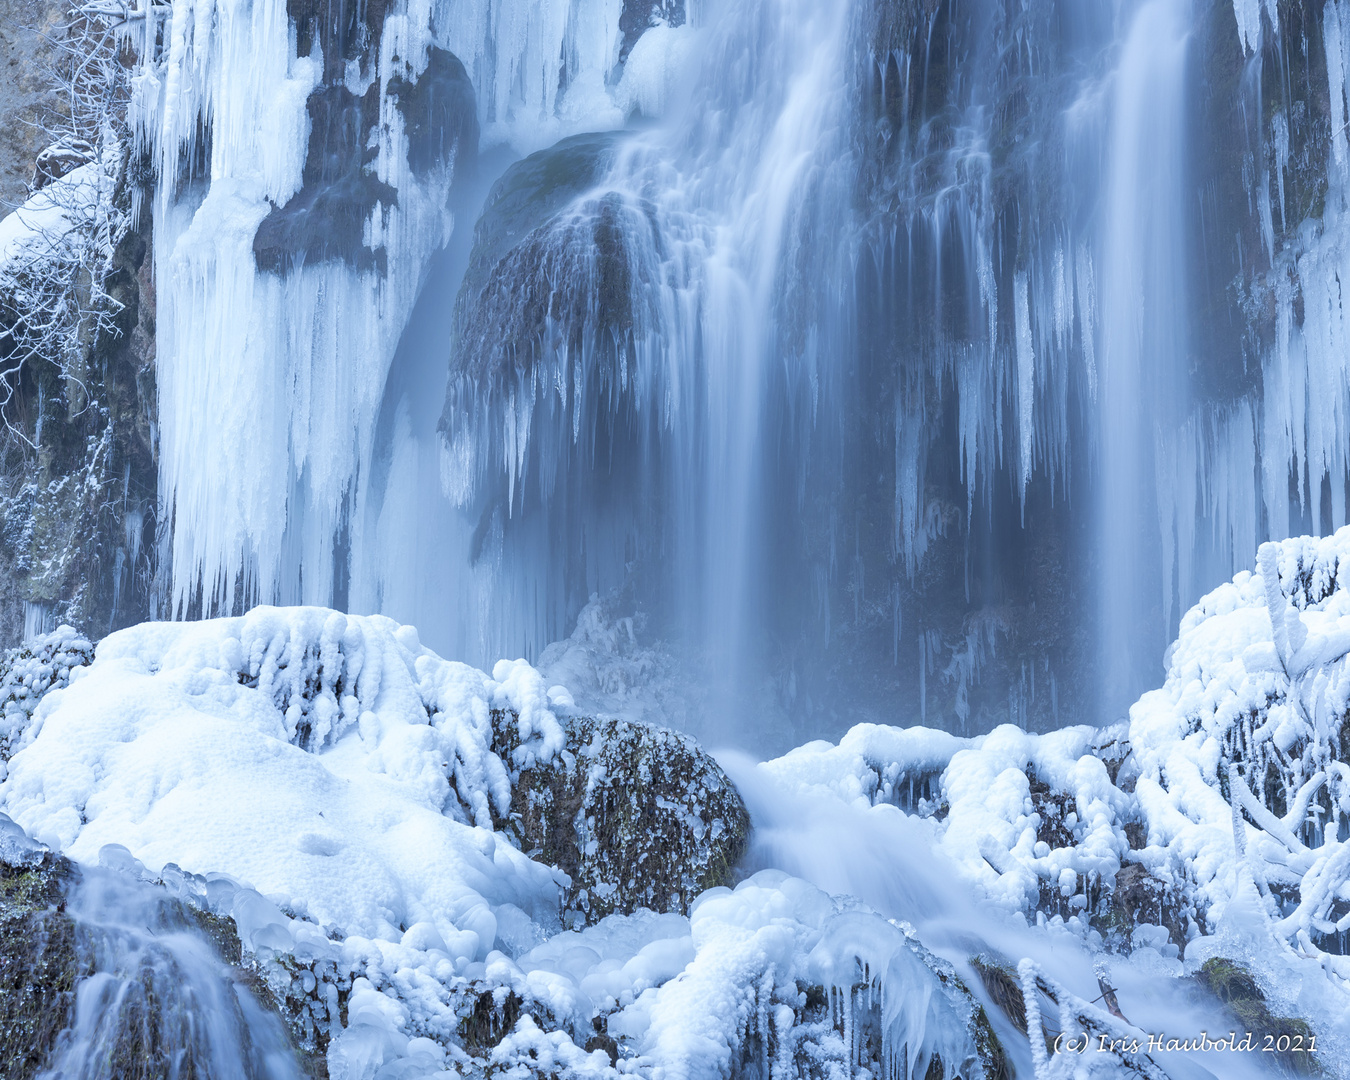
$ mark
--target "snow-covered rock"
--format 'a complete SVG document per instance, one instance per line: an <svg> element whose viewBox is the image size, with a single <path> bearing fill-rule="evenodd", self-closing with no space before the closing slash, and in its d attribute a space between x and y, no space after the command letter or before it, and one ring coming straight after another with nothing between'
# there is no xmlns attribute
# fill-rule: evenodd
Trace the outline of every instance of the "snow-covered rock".
<svg viewBox="0 0 1350 1080"><path fill-rule="evenodd" d="M1091 1001L1094 985L1167 985L1176 1010L1206 986L1220 997L1201 1018L1245 1009L1269 1027L1285 1018L1335 1057L1350 1041L1350 995L1340 943L1350 904L1344 723L1350 711L1350 590L1339 574L1350 547L1348 531L1263 546L1256 568L1213 591L1185 616L1163 687L1142 697L1125 725L1030 734L1008 725L972 739L926 729L859 725L836 744L815 741L762 765L725 763L764 828L742 863L749 878L725 888L746 836L745 810L727 774L685 737L628 720L579 714L571 694L522 661L501 661L490 674L433 655L407 626L315 608L259 608L238 619L140 626L105 638L87 666L87 646L63 631L11 666L6 687L48 670L11 703L13 742L0 807L40 840L77 859L143 876L236 927L241 948L307 1048L325 1053L332 1076L481 1075L592 1077L835 1076L857 1067L922 1076L936 1057L946 1075L991 1075L1019 1056L1049 1077L1069 1060L1020 1034L1056 1026L1045 1002L1058 1001L1060 1029L1121 1039L1140 1029ZM1215 972L1257 988L1235 1005ZM1112 1075L1131 1058L1093 1058L1092 1074ZM575 668L588 654L575 640L566 654ZM931 929L942 960L918 943ZM893 916L907 906L919 930ZM1150 1007L1136 991L1126 1010Z"/></svg>
<svg viewBox="0 0 1350 1080"><path fill-rule="evenodd" d="M4 759L8 757L12 740L23 733L33 712L47 692L68 685L72 673L89 664L93 657L93 645L70 626L62 625L49 634L42 635L25 645L8 651L0 665L0 709L4 715L0 719L0 779L4 776Z"/></svg>
<svg viewBox="0 0 1350 1080"><path fill-rule="evenodd" d="M492 1015L511 993L537 1008L511 1017L547 1032L583 1031L592 1021L592 998L509 958L526 955L562 929L563 895L592 918L642 905L685 912L694 894L724 881L745 839L749 821L730 781L690 739L646 725L572 715L570 696L522 661L502 661L490 675L423 649L412 627L315 608L257 608L242 617L195 623L145 624L104 638L91 665L89 644L65 627L11 658L5 679L12 746L0 804L31 836L84 864L104 863L159 882L184 901L229 920L305 1047L328 1051L336 1075L361 1076L371 1062L443 1059L447 1047L463 1046L474 1015ZM687 919L638 910L630 919L687 943L639 962L625 989L609 976L610 1005L674 976L693 954ZM538 838L553 856L565 830L576 878L521 851L520 841ZM649 944L643 932L618 936L636 942L625 962ZM568 1042L578 1062L591 1057ZM574 812L563 816L554 794Z"/></svg>
<svg viewBox="0 0 1350 1080"><path fill-rule="evenodd" d="M565 895L565 915L586 921L639 908L687 914L694 898L707 889L723 884L744 850L750 828L749 817L733 784L713 759L690 738L670 730L621 719L578 716L566 721L566 748L548 762L523 771L513 789L512 820L523 849L566 871L571 881Z"/></svg>

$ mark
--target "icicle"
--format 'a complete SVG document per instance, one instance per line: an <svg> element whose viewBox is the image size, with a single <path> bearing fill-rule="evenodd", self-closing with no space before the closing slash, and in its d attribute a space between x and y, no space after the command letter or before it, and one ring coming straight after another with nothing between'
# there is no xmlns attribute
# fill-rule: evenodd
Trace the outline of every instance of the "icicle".
<svg viewBox="0 0 1350 1080"><path fill-rule="evenodd" d="M1029 308L1027 274L1023 271L1017 274L1014 281L1015 342L1017 369L1017 394L1021 496L1024 500L1026 488L1031 476L1034 444L1035 364L1036 360L1032 337Z"/></svg>

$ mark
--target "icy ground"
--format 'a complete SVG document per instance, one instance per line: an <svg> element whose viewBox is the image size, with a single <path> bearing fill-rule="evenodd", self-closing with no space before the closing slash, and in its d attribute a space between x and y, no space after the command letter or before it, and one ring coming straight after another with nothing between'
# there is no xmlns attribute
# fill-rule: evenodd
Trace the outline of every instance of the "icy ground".
<svg viewBox="0 0 1350 1080"><path fill-rule="evenodd" d="M1332 537L1263 545L1256 568L1213 591L1185 616L1163 687L1144 696L1117 729L1076 727L1038 736L1007 726L973 739L924 728L857 726L837 744L813 742L764 764L724 754L756 827L738 885L704 892L687 915L640 910L565 930L558 913L563 872L526 856L499 830L521 770L561 753L574 696L522 661L500 661L490 675L425 650L411 627L314 608L259 608L241 618L133 627L90 647L66 628L12 658L0 687L9 760L0 773L0 808L31 836L77 860L119 868L237 921L246 950L342 1078L493 1075L579 1077L862 1076L864 1067L922 1078L936 1053L947 1077L981 1075L980 1005L1018 1075L1275 1075L1275 1056L1224 1050L1094 1051L1100 1040L1224 1036L1235 1022L1188 977L1215 956L1249 967L1277 1015L1307 1020L1325 1073L1350 1077L1350 964L1342 954L1350 921L1350 776L1342 743L1350 682L1350 529ZM586 630L547 659L588 691L637 701L643 686L624 661L662 669L593 609ZM1021 987L1029 1026L1092 1037L1093 1053L1050 1053L998 1010L981 970L999 969ZM494 751L493 715L513 725L510 753ZM1099 977L1116 989L1123 1020L1099 1005Z"/></svg>

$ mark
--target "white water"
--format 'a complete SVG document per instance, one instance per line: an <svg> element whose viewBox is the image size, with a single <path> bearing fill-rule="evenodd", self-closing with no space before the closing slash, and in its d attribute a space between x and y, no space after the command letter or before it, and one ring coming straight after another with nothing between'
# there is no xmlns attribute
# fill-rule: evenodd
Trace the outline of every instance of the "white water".
<svg viewBox="0 0 1350 1080"><path fill-rule="evenodd" d="M979 977L969 966L969 958L985 954L1016 965L1025 959L1087 1003L1100 998L1095 965L1102 960L1072 934L1034 926L1000 908L975 898L964 875L938 851L927 825L886 804L864 808L824 795L813 797L777 785L747 758L725 753L719 757L745 799L756 826L747 864L751 869L773 867L802 878L836 896L855 896L887 917L910 923L925 946L954 964L968 987L979 990ZM1183 1038L1229 1031L1232 1021L1216 1004L1193 994L1181 980L1117 963L1110 974L1123 1012L1139 1030ZM984 1001L1017 1077L1124 1075L1119 1058L1090 1049L1080 1059L1071 1054L1052 1058L1050 1067L1035 1065L1024 1032L1013 1033L994 1004ZM1164 1052L1149 1055L1173 1078L1232 1080L1283 1075L1266 1065L1262 1054L1218 1051ZM1053 1011L1045 1020L1049 1028L1057 1028ZM1130 1065L1141 1068L1140 1057L1131 1057Z"/></svg>
<svg viewBox="0 0 1350 1080"><path fill-rule="evenodd" d="M1192 374L1248 362L1205 352L1189 297L1197 267L1192 222L1193 5L1156 0L1065 14L1032 3L1024 27L993 2L937 10L872 56L867 5L771 0L691 6L687 26L650 28L620 66L619 0L393 4L378 55L347 75L353 87L379 81L383 125L373 169L399 196L367 222L369 246L387 256L388 275L328 261L279 276L256 269L249 244L262 215L298 190L319 58L298 56L280 0L184 0L130 24L142 57L133 119L164 176L154 195L162 513L171 584L160 611L228 610L260 601L339 603L416 622L442 652L478 662L539 650L567 634L588 594L622 585L637 565L647 606L664 603L693 651L710 659L720 685L759 694L772 649L790 665L783 697L842 620L858 633L888 622L893 668L919 661L920 713L926 677L973 686L999 642L1004 565L1048 497L1087 521L1083 625L1096 628L1104 720L1153 682L1179 610L1245 560L1261 537L1344 522L1350 398L1337 270L1345 258L1347 37L1339 3L1324 10L1333 131L1325 217L1292 234L1299 209L1287 206L1288 120L1260 107L1259 5L1236 4L1256 141L1246 190L1275 274L1242 287L1270 289L1278 326L1256 390L1222 402L1193 392ZM656 125L624 136L599 187L577 201L566 227L583 236L612 192L631 270L634 319L623 341L600 342L563 314L517 373L518 384L466 387L443 444L433 427L447 362L448 311L461 269L432 277L422 316L412 312L440 248L464 244L485 184L511 160L576 132L617 129L633 117ZM401 118L386 91L391 77L420 72L431 44L461 57L475 89L483 148L499 148L473 195L410 173ZM965 535L966 623L958 640L942 640L901 592L924 575L929 549L952 530ZM876 510L891 519L893 580L865 580L858 519ZM1015 79L1060 87L1009 149L1003 107ZM1049 653L1029 660L1008 709L1015 720L1055 677L1081 678ZM200 121L213 132L206 179L181 185L172 179ZM558 225L557 252L578 274L554 282L560 296L600 280L594 251L579 257ZM932 456L954 452L965 511L933 497ZM891 431L852 431L850 408L886 394ZM593 294L573 310L594 323L602 304ZM874 472L891 505L871 505ZM399 348L418 377L399 381ZM1276 251L1275 220L1293 237Z"/></svg>
<svg viewBox="0 0 1350 1080"><path fill-rule="evenodd" d="M251 992L223 962L212 944L171 905L165 892L142 883L132 871L101 866L81 867L67 897L67 912L75 922L78 954L91 971L76 986L73 1022L60 1036L42 1077L46 1080L120 1080L132 1066L146 1075L222 1080L298 1080L302 1075L280 1020L260 1005ZM135 863L120 849L127 866Z"/></svg>

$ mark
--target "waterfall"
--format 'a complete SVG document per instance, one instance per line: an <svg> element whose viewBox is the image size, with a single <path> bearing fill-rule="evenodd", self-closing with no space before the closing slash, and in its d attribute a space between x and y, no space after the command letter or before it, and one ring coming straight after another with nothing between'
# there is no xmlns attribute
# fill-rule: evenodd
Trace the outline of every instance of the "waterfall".
<svg viewBox="0 0 1350 1080"><path fill-rule="evenodd" d="M1107 158L1100 282L1099 475L1096 494L1100 560L1099 647L1102 657L1103 715L1121 714L1147 685L1171 631L1173 594L1169 557L1174 546L1170 521L1162 520L1161 545L1154 541L1176 431L1188 411L1190 346L1186 204L1186 66L1188 57L1189 5L1171 0L1147 0L1132 17L1114 77ZM1175 507L1178 528L1186 529L1195 500L1193 493ZM1158 605L1168 612L1166 621L1157 617Z"/></svg>
<svg viewBox="0 0 1350 1080"><path fill-rule="evenodd" d="M647 552L662 544L681 588L672 606L723 678L738 672L765 620L765 558L778 519L765 502L775 468L806 469L805 443L821 391L819 344L802 316L821 307L819 285L802 277L802 266L829 265L848 226L842 143L845 51L854 23L849 6L768 0L729 6L698 31L705 44L691 99L674 123L612 146L592 185L541 231L538 246L515 250L497 269L507 287L491 291L462 318L444 427L449 445L444 475L448 494L465 506L494 497L497 527L519 535L553 519L554 536L570 527L559 519L583 509L587 541L620 553L626 532L660 531L661 541L639 536ZM535 326L516 315L519 306L542 293L553 307ZM646 521L632 512L653 495L664 502L657 518ZM619 488L635 504L613 515L609 485ZM498 328L515 324L521 333L502 342Z"/></svg>
<svg viewBox="0 0 1350 1080"><path fill-rule="evenodd" d="M769 729L814 730L842 694L862 716L937 715L957 726L1115 718L1152 681L1181 610L1240 565L1261 538L1344 521L1348 392L1338 291L1345 199L1346 33L1338 4L1300 27L1260 5L1142 2L1107 10L1054 3L741 0L727 5L491 0L466 6L422 0L295 15L277 0L139 0L123 31L139 55L132 120L151 173L157 282L162 564L172 579L163 613L180 617L270 602L322 603L414 621L440 650L481 664L565 638L591 594L620 592L705 679L751 697ZM1331 89L1325 118L1310 91L1324 69ZM1284 81L1262 76L1273 63L1299 74Z"/></svg>
<svg viewBox="0 0 1350 1080"><path fill-rule="evenodd" d="M221 1080L299 1080L301 1072L281 1021L261 1006L252 993L222 961L213 945L163 890L147 886L128 873L108 866L82 866L69 887L66 911L75 923L77 950L86 974L76 985L72 1024L59 1037L42 1077L46 1080L116 1080L130 1076L194 1077Z"/></svg>

